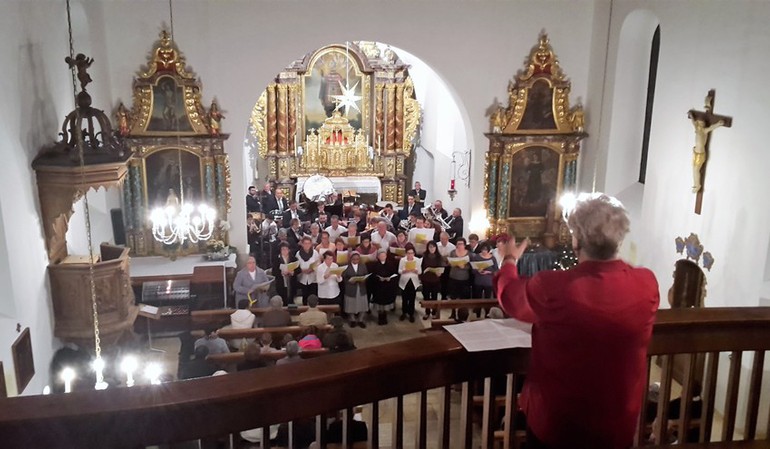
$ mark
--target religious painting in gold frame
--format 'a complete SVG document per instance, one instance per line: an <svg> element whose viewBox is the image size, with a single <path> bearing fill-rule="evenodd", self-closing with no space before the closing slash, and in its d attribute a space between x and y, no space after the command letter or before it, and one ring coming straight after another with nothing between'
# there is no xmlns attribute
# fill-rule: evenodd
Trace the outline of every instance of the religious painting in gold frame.
<svg viewBox="0 0 770 449"><path fill-rule="evenodd" d="M200 203L203 198L203 169L200 156L185 148L161 148L145 155L142 160L144 165L145 203L148 210L158 207L164 207L170 199L176 198L179 203L186 202Z"/></svg>
<svg viewBox="0 0 770 449"><path fill-rule="evenodd" d="M162 76L157 79L156 83L152 87L152 110L146 130L150 132L192 132L193 130L187 115L185 108L185 100L184 87L178 85L175 79L169 76Z"/></svg>
<svg viewBox="0 0 770 449"><path fill-rule="evenodd" d="M490 131L486 135L491 142L486 157L485 203L493 233L512 233L519 237L529 237L537 241L547 241L546 237L557 237L562 243L570 237L562 223L558 200L562 193L576 189L577 161L580 149L580 141L585 137L582 105L570 107L569 94L572 85L561 68L549 41L547 34L543 32L532 49L524 66L508 84L508 106L498 105L490 115Z"/></svg>
<svg viewBox="0 0 770 449"><path fill-rule="evenodd" d="M545 217L549 207L549 202L557 198L561 189L562 160L561 155L557 150L550 146L539 144L521 147L512 154L511 175L508 214L509 218Z"/></svg>
<svg viewBox="0 0 770 449"><path fill-rule="evenodd" d="M333 45L322 49L312 56L306 72L302 77L302 95L299 110L304 120L300 121L304 127L301 131L301 135L305 136L310 129L319 129L327 118L331 117L337 105L334 95L342 95L343 88L352 90L355 95L361 97L358 110L349 107L346 118L354 129L362 129L364 134L368 134L370 128L368 111L371 95L371 75L364 73L356 53L340 45Z"/></svg>

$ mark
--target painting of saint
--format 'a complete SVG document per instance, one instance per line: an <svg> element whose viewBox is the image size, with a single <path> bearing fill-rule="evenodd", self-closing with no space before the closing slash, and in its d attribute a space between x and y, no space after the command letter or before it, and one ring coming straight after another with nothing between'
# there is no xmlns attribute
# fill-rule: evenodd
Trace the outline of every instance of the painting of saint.
<svg viewBox="0 0 770 449"><path fill-rule="evenodd" d="M188 203L196 203L202 200L202 183L200 161L198 156L187 151L176 149L164 149L151 154L145 158L145 171L147 191L147 204L149 208L163 207L168 204L173 205L183 202Z"/></svg>
<svg viewBox="0 0 770 449"><path fill-rule="evenodd" d="M511 187L509 209L509 217L515 218L520 217L545 217L549 202L556 197L558 183L559 161L559 154L553 150L545 147L533 146L518 151L513 155Z"/></svg>
<svg viewBox="0 0 770 449"><path fill-rule="evenodd" d="M544 130L556 129L553 110L553 90L546 81L538 81L530 88L527 97L527 105L518 129Z"/></svg>
<svg viewBox="0 0 770 449"><path fill-rule="evenodd" d="M153 86L153 108L149 123L147 127L147 131L171 132L192 132L193 130L185 111L183 87L177 85L173 78L164 76L160 78L155 86Z"/></svg>
<svg viewBox="0 0 770 449"><path fill-rule="evenodd" d="M342 88L346 87L351 89L356 86L354 94L360 96L367 95L361 92L362 87L361 76L356 73L356 62L352 55L346 55L345 50L333 49L319 56L313 63L308 76L304 76L304 106L305 130L321 128L325 119L330 117L337 106L337 101L334 96L343 94ZM354 129L360 129L362 125L362 113L350 107L347 117ZM360 110L362 105L358 104Z"/></svg>

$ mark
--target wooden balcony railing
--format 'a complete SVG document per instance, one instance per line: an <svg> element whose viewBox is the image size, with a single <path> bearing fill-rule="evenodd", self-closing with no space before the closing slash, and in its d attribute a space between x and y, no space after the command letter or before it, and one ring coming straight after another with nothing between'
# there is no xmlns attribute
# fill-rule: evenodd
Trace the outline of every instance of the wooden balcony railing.
<svg viewBox="0 0 770 449"><path fill-rule="evenodd" d="M19 397L0 400L0 446L18 448L98 448L143 447L154 444L224 436L244 429L259 428L318 416L317 438L325 445L320 427L323 417L347 410L345 421L350 425L353 407L364 405L367 410L370 447L389 446L395 448L413 445L418 448L519 447L522 434L513 423L516 407L515 387L520 376L526 373L529 352L526 348L468 354L449 334L439 333L401 342L311 359L295 364L161 385L79 392L62 395ZM690 385L699 380L695 354L706 354L702 378L703 416L698 420L700 440L707 443L715 432L722 441L732 440L739 429L746 440L757 438L759 409L768 405L759 403L764 351L770 348L770 308L729 308L715 309L660 310L649 350L651 361L648 373L652 382L656 356L661 356L661 391L657 418L664 423L675 372L673 354L685 354L681 380L683 403L677 422L679 430L693 426ZM738 411L741 365L745 352L753 352L746 407ZM387 444L380 441L381 407L386 399L392 408L392 440ZM720 372L719 353L731 353L724 396L717 395L716 380ZM438 426L428 426L428 391L435 389L431 397L439 397ZM407 421L405 395L416 394L416 424ZM653 436L665 442L666 425L656 428ZM505 385L505 395L492 394L500 378ZM770 447L769 441L756 441L750 447ZM643 435L648 423L640 419L639 435ZM459 419L453 419L452 407L459 407ZM343 447L353 447L350 439L343 438ZM414 434L406 434L406 427L414 427ZM736 424L739 415L744 421L740 426Z"/></svg>

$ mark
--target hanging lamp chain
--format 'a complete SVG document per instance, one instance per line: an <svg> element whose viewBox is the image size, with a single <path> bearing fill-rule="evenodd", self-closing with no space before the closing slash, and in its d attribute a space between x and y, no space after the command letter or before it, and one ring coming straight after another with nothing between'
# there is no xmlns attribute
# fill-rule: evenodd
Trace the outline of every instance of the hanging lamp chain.
<svg viewBox="0 0 770 449"><path fill-rule="evenodd" d="M90 297L92 305L94 333L94 343L96 360L101 358L100 336L97 305L94 276L92 233L90 216L90 212L86 180L84 153L84 145L82 133L80 126L80 112L77 99L76 68L72 65L71 70L73 92L73 96L75 101L75 119L71 131L74 135L80 162L80 173L81 183L80 187L83 191L86 230L88 249L89 281ZM66 0L68 26L70 58L75 59L70 3L70 0Z"/></svg>

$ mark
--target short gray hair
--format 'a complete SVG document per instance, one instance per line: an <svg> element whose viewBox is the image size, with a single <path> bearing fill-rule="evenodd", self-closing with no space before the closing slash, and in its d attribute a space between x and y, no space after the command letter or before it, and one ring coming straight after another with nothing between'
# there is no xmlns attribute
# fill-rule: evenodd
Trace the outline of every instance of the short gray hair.
<svg viewBox="0 0 770 449"><path fill-rule="evenodd" d="M282 308L283 306L283 300L281 296L276 295L272 297L271 297L269 303L271 307L276 308Z"/></svg>
<svg viewBox="0 0 770 449"><path fill-rule="evenodd" d="M291 357L293 356L297 356L300 351L299 343L293 340L286 343L286 355Z"/></svg>
<svg viewBox="0 0 770 449"><path fill-rule="evenodd" d="M600 194L584 200L578 200L574 209L568 219L568 225L580 248L592 259L607 260L614 258L617 254L618 250L630 227L630 221L626 210L619 201L604 194Z"/></svg>

